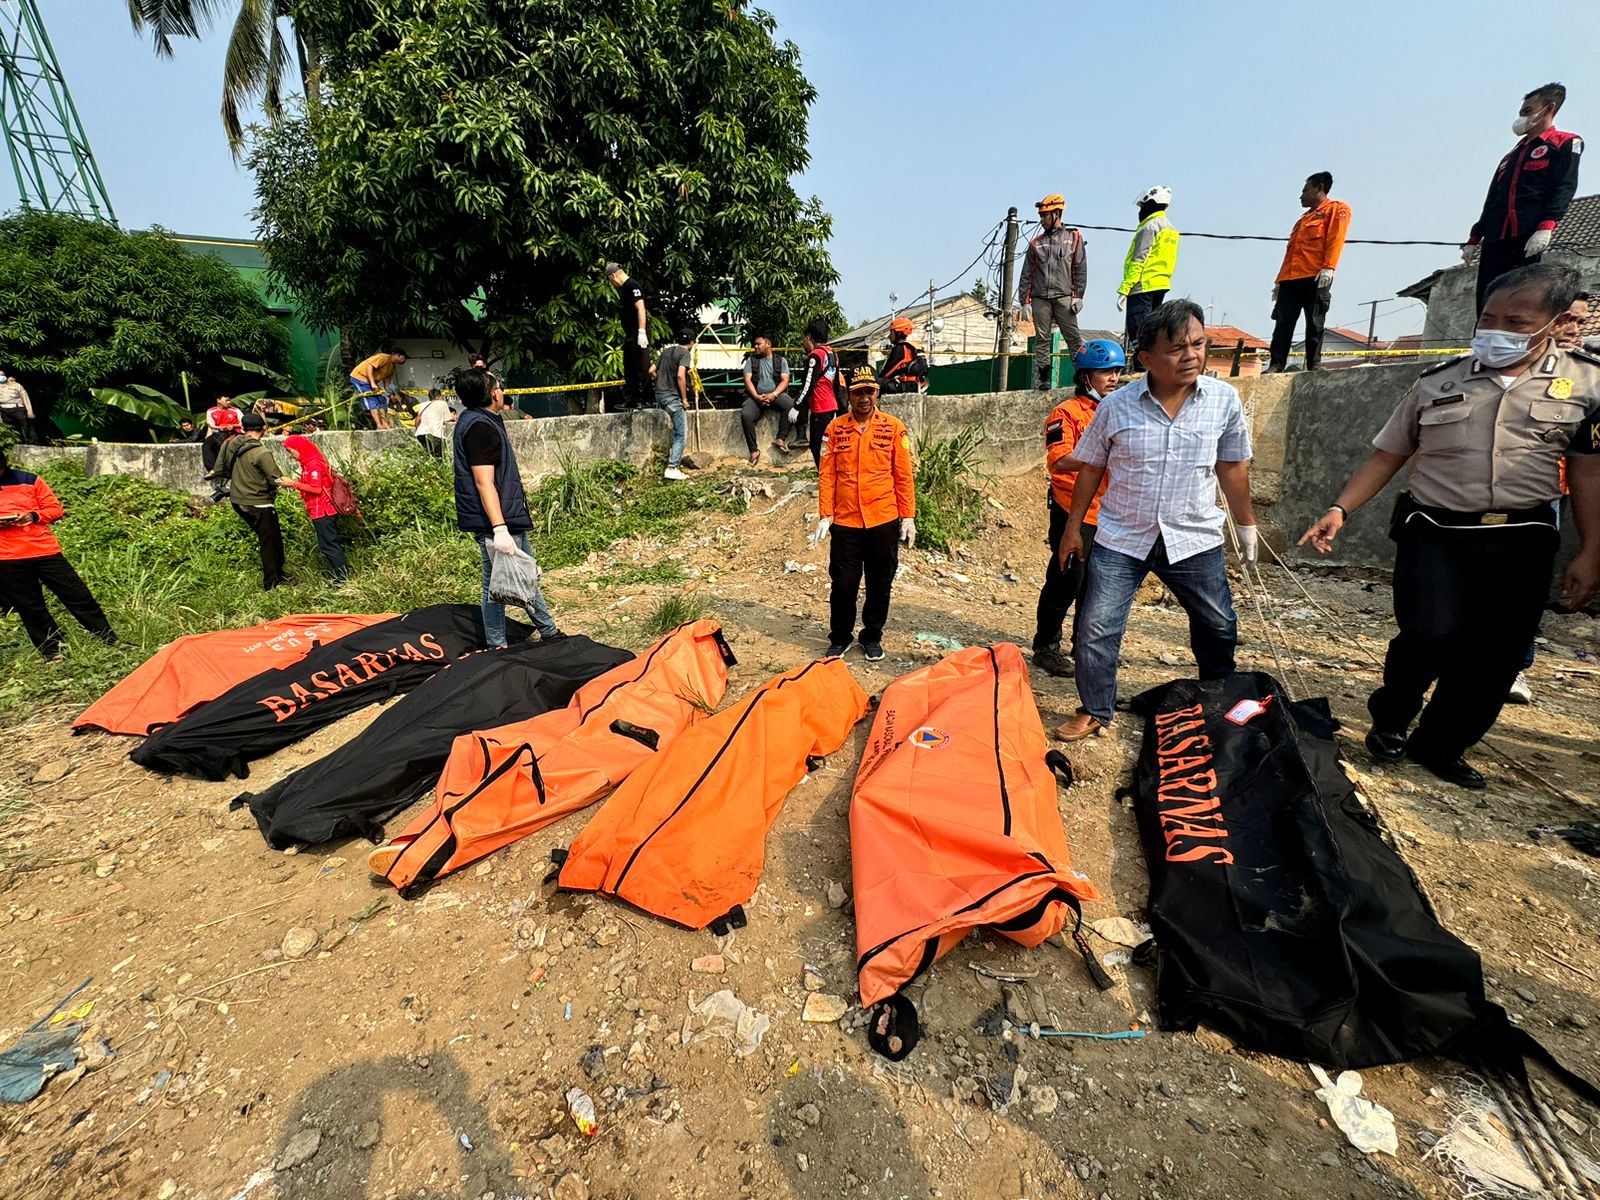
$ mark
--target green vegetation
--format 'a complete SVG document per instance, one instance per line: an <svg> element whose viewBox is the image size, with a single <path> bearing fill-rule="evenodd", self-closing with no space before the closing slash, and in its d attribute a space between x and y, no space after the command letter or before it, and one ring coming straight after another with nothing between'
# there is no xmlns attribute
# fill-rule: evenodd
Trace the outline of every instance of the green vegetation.
<svg viewBox="0 0 1600 1200"><path fill-rule="evenodd" d="M69 514L54 527L66 553L104 606L125 646L107 647L89 637L64 613L57 616L70 641L66 663L49 666L34 652L16 619L0 619L0 724L12 724L49 703L89 703L157 649L178 636L252 624L290 613L403 611L433 602L478 602L481 558L472 540L456 529L450 466L416 451L394 451L337 467L351 478L362 504L363 521L341 521L353 575L345 589L334 591L298 497L279 497L292 584L262 593L254 540L229 505L203 506L178 492L128 476L85 477L78 467L63 462L41 469ZM546 568L570 566L636 532L674 537L702 513L733 508L707 481L670 485L610 461L568 465L564 473L544 482L529 499L536 515L554 507L554 497L604 493L607 501L557 509L534 534L535 551ZM677 582L683 575L675 562L633 569L636 582Z"/></svg>
<svg viewBox="0 0 1600 1200"><path fill-rule="evenodd" d="M700 619L706 615L707 603L703 596L695 593L680 593L664 597L644 622L642 628L645 634L651 639L659 638L682 625Z"/></svg>
<svg viewBox="0 0 1600 1200"><path fill-rule="evenodd" d="M688 577L680 563L672 560L665 560L652 564L631 564L599 576L593 581L600 586L608 588L647 585L670 585L684 582Z"/></svg>
<svg viewBox="0 0 1600 1200"><path fill-rule="evenodd" d="M918 439L915 458L916 521L919 547L947 552L953 542L971 537L979 527L984 501L982 486L986 480L978 461L980 452L988 437L982 425L972 424L950 439L931 439L925 436Z"/></svg>
<svg viewBox="0 0 1600 1200"><path fill-rule="evenodd" d="M106 224L63 215L23 211L0 220L0 348L0 361L27 386L38 415L66 414L100 431L133 433L142 422L90 395L90 388L111 387L147 399L184 394L183 371L206 372L195 380L197 399L245 380L245 373L220 361L225 353L276 367L286 360L289 335L280 321L265 310L250 286L219 258L193 255L161 230L129 233Z"/></svg>

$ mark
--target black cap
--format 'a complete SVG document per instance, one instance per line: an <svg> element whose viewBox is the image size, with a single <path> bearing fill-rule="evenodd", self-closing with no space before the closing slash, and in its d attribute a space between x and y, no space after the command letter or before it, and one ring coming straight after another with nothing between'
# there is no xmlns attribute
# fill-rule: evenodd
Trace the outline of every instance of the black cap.
<svg viewBox="0 0 1600 1200"><path fill-rule="evenodd" d="M260 414L253 412L245 412L241 419L242 428L246 430L261 430L266 428L266 421Z"/></svg>

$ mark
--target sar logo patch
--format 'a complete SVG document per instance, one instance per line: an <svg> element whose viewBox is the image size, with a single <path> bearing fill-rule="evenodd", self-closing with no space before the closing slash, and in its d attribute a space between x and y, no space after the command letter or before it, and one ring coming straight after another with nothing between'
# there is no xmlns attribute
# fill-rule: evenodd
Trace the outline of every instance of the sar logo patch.
<svg viewBox="0 0 1600 1200"><path fill-rule="evenodd" d="M911 442L907 434L902 434L900 441L901 448L909 451L911 448Z"/></svg>
<svg viewBox="0 0 1600 1200"><path fill-rule="evenodd" d="M946 731L930 726L922 726L913 731L907 741L915 748L931 750L944 748L951 742L951 735Z"/></svg>
<svg viewBox="0 0 1600 1200"><path fill-rule="evenodd" d="M1570 399L1573 391L1573 380L1565 377L1560 377L1553 380L1548 386L1547 397L1560 400Z"/></svg>
<svg viewBox="0 0 1600 1200"><path fill-rule="evenodd" d="M1548 153L1548 146L1541 144L1533 149L1530 154L1530 158L1535 159L1539 159L1545 157Z"/></svg>

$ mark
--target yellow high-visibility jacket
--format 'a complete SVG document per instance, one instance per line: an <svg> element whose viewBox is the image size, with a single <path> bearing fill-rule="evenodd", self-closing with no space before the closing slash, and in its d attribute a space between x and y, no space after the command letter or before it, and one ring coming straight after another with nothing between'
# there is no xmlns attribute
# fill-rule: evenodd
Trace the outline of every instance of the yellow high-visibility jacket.
<svg viewBox="0 0 1600 1200"><path fill-rule="evenodd" d="M1180 236L1168 217L1164 209L1151 215L1141 222L1131 242L1124 266L1124 273L1118 294L1126 295L1169 290L1176 265Z"/></svg>

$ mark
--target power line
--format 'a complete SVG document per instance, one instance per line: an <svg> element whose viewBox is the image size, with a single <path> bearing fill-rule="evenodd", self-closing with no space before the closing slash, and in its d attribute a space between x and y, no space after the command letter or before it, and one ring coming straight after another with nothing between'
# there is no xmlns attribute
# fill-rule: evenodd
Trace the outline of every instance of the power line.
<svg viewBox="0 0 1600 1200"><path fill-rule="evenodd" d="M1446 241L1407 239L1352 239L1346 239L1345 245L1432 246L1458 248L1465 243L1460 239ZM1286 243L1290 240L1287 236L1226 234L1180 230L1181 237L1236 241L1254 241ZM1125 227L1076 224L1076 228L1083 230L1131 233L1137 232L1137 227Z"/></svg>

